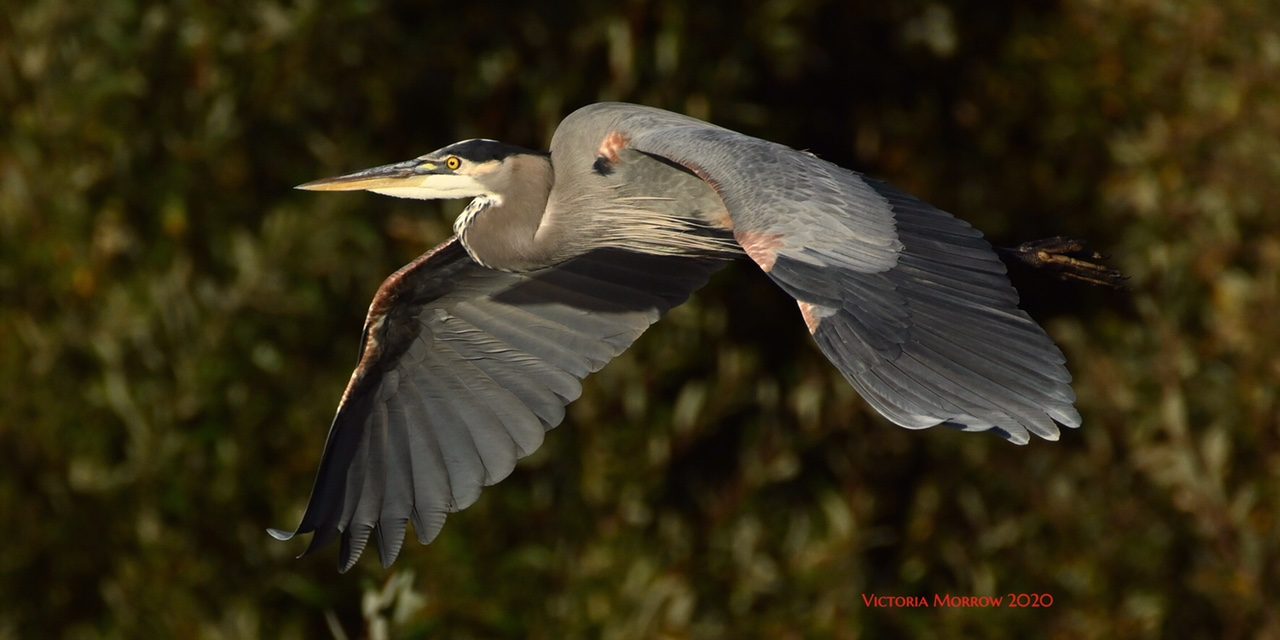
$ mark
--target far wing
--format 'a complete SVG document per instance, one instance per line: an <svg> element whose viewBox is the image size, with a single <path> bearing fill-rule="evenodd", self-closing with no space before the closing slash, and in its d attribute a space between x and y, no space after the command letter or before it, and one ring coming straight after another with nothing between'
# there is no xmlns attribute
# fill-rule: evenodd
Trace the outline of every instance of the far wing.
<svg viewBox="0 0 1280 640"><path fill-rule="evenodd" d="M505 479L518 460L539 447L545 432L562 422L566 405L580 395L580 381L624 351L646 328L704 284L725 262L711 259L645 255L611 250L593 252L541 271L523 274L494 271L477 265L454 237L393 275L380 287L367 317L360 359L333 422L311 499L296 532L270 531L283 540L299 533L316 532L307 553L341 537L340 569L349 570L376 532L383 566L394 562L410 521L423 545L436 538L448 514L468 507L478 498L481 488Z"/></svg>
<svg viewBox="0 0 1280 640"><path fill-rule="evenodd" d="M1031 432L1049 440L1059 437L1057 422L1073 428L1081 424L1063 355L1044 332L1018 305L1018 296L1005 275L1005 267L978 230L944 212L886 185L799 151L660 110L621 104L601 104L583 108L570 117L604 132L605 140L682 165L708 183L721 197L728 210L735 237L750 257L798 302L807 325L823 352L876 410L902 427L923 428L943 423L969 430L995 430L1016 443L1027 443Z"/></svg>
<svg viewBox="0 0 1280 640"><path fill-rule="evenodd" d="M893 267L902 248L889 205L861 176L806 153L666 111L622 103L603 103L585 107L570 115L560 128L580 126L604 132L601 151L610 153L609 146L621 146L654 155L679 164L707 182L719 194L729 212L735 237L749 256L766 269L782 254L810 265L822 265L831 260L862 272L881 272Z"/></svg>

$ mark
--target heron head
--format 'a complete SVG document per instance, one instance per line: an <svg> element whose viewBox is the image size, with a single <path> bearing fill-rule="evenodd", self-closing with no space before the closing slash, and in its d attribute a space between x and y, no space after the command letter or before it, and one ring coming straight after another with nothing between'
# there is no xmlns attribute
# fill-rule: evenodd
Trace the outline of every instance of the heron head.
<svg viewBox="0 0 1280 640"><path fill-rule="evenodd" d="M353 173L309 182L295 187L302 190L325 191L344 191L365 190L389 196L418 199L451 199L501 195L507 189L505 182L511 180L511 172L502 170L509 159L519 156L547 156L545 152L536 151L488 139L473 139L455 143L408 161L375 167Z"/></svg>

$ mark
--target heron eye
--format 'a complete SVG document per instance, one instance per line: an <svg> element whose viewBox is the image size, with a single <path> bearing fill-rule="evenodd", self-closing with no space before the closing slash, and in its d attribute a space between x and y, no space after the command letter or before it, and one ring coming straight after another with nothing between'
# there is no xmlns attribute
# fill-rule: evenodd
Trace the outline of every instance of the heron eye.
<svg viewBox="0 0 1280 640"><path fill-rule="evenodd" d="M445 161L446 167L450 170L455 170L459 169L462 163L460 159L456 156L449 156Z"/></svg>

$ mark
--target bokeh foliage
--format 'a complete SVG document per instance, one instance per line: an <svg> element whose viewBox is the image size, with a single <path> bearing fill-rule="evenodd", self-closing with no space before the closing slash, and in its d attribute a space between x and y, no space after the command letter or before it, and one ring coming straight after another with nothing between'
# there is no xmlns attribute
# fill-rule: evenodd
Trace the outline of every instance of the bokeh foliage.
<svg viewBox="0 0 1280 640"><path fill-rule="evenodd" d="M683 3L670 1L483 3L264 2L244 4L3 0L0 13L0 602L0 637L315 637L335 633L425 637L1280 637L1280 399L1280 337L1274 317L1280 290L1280 5L1250 0L1138 0ZM413 156L459 138L482 136L543 145L562 115L598 99L624 99L682 111L882 176L968 219L1005 244L1058 233L1089 237L1133 277L1131 292L1118 296L1024 276L1024 300L1069 355L1086 427L1056 443L1017 448L998 439L946 431L906 432L875 418L810 344L792 304L748 265L737 265L594 378L545 446L423 548L412 544L388 573L369 557L347 576L336 575L331 551L296 561L301 544L270 541L263 527L292 525L300 514L334 406L351 368L365 305L382 277L446 235L457 206L292 192L293 183ZM1052 593L1050 610L876 610L861 595L999 594Z"/></svg>

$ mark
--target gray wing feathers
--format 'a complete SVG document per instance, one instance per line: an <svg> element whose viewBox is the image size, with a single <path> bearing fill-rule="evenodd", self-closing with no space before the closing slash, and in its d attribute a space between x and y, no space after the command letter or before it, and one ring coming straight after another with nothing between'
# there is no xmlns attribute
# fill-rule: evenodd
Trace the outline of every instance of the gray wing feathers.
<svg viewBox="0 0 1280 640"><path fill-rule="evenodd" d="M712 259L644 255L610 250L593 252L549 269L528 274L500 273L478 266L455 244L445 244L437 254L385 283L374 305L384 298L396 301L379 321L372 310L360 367L333 424L311 500L296 533L316 532L307 553L341 537L340 570L351 568L375 533L384 567L396 560L410 521L423 544L436 538L448 514L474 504L482 488L509 476L517 460L537 450L546 431L563 420L566 405L581 394L581 379L624 351L648 326L702 285L724 262ZM272 530L274 536L287 539L294 534ZM377 356L366 368L368 354Z"/></svg>
<svg viewBox="0 0 1280 640"><path fill-rule="evenodd" d="M779 238L783 244L777 252L802 261L812 260L813 251L839 256L849 268L870 272L881 272L893 266L901 247L894 230L894 221L882 197L857 174L785 146L731 131L688 117L656 109L618 103L602 103L582 108L566 118L560 129L587 128L602 137L616 130L628 139L628 147L659 156L683 166L708 182L723 200L740 241L745 233Z"/></svg>
<svg viewBox="0 0 1280 640"><path fill-rule="evenodd" d="M843 300L838 313L821 320L814 338L855 387L878 411L904 427L921 428L946 423L970 430L997 429L1013 442L1026 443L1030 432L1050 440L1060 435L1054 420L1072 428L1080 424L1063 355L1035 322L1017 307L1017 294L1006 279L1003 265L980 234L965 223L879 182L869 182L892 203L904 249L895 268L883 274L841 273L847 291L862 293ZM799 299L807 299L804 272L781 260L774 270L775 278L793 277L783 286ZM866 350L850 349L861 340L884 347L896 341L897 352L884 348L868 359ZM865 292L893 291L893 295L866 297Z"/></svg>
<svg viewBox="0 0 1280 640"><path fill-rule="evenodd" d="M889 186L795 150L656 109L614 103L585 107L570 117L601 136L617 130L629 140L629 147L681 164L707 182L725 202L739 242L783 289L799 301L821 350L876 410L905 428L922 428L944 423L968 430L997 430L1016 443L1028 442L1030 432L1050 440L1059 437L1057 422L1072 427L1080 425L1064 357L1040 327L1018 307L1018 295L1008 281L1004 266L980 232L958 219Z"/></svg>

